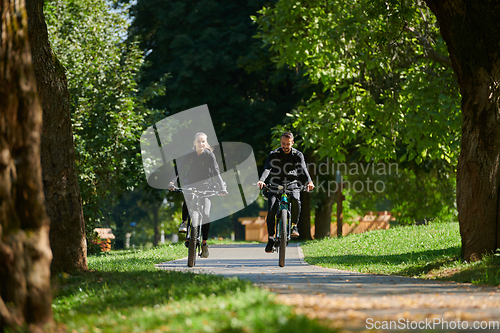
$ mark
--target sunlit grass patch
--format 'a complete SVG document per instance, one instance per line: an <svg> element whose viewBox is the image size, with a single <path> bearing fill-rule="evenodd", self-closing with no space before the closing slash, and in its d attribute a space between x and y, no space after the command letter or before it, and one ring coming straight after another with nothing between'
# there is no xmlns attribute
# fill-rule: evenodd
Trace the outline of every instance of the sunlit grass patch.
<svg viewBox="0 0 500 333"><path fill-rule="evenodd" d="M397 227L386 230L373 231L341 238L331 238L306 242L302 247L305 255L305 259L308 263L325 267L365 273L396 275L411 277L446 280L484 285L500 285L500 257L496 255L487 256L481 261L470 263L463 261L460 256L461 242L458 223L432 223L428 225Z"/></svg>
<svg viewBox="0 0 500 333"><path fill-rule="evenodd" d="M308 263L327 267L366 273L389 274L394 274L406 276L418 276L431 270L451 263L459 259L460 251L460 239L458 227L458 223L437 223L432 225L420 226L397 227L386 230L379 230L338 238L331 238L305 243L302 247Z"/></svg>

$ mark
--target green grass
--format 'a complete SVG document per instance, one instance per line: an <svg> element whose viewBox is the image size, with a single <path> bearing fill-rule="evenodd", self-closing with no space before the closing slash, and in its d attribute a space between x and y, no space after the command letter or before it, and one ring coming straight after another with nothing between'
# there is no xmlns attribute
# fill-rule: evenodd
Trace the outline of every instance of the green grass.
<svg viewBox="0 0 500 333"><path fill-rule="evenodd" d="M448 274L442 274L437 276L438 279L444 280L470 283L479 285L500 286L500 257L496 254L487 256L480 261L463 266L457 265L457 268L449 271Z"/></svg>
<svg viewBox="0 0 500 333"><path fill-rule="evenodd" d="M144 250L116 251L89 257L89 272L72 275L63 274L53 277L52 283L54 292L53 309L53 316L56 322L68 332L244 332L330 332L330 330L303 316L294 315L292 308L275 302L274 295L267 291L252 286L250 282L232 278L228 279L219 276L158 270L153 264L186 256L187 251L182 244Z"/></svg>
<svg viewBox="0 0 500 333"><path fill-rule="evenodd" d="M490 256L481 261L470 263L465 262L460 259L461 242L458 223L433 223L423 226L394 227L388 230L378 230L340 238L331 238L306 242L302 247L306 262L325 267L367 273L394 275L413 277L449 280L461 282L469 282L477 284L496 285L500 284L500 258L495 256Z"/></svg>
<svg viewBox="0 0 500 333"><path fill-rule="evenodd" d="M90 271L71 275L65 274L54 276L52 280L54 296L53 305L53 316L59 327L68 332L291 332L327 332L331 330L308 318L294 314L292 308L275 302L273 293L252 286L250 282L233 278L229 279L218 276L157 270L154 264L187 256L187 251L183 243L154 248L111 252L88 257ZM345 237L340 239L334 238L308 242L302 245L307 262L321 266L360 272L443 279L480 284L498 285L500 281L500 257L492 255L477 263L466 263L460 260L460 238L457 223L435 223L427 226L400 227Z"/></svg>

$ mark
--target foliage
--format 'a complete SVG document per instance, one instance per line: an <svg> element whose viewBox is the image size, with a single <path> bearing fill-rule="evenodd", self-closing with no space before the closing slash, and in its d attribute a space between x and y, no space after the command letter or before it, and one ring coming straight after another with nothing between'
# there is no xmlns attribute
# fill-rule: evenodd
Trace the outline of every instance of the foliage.
<svg viewBox="0 0 500 333"><path fill-rule="evenodd" d="M154 225L155 221L154 212L157 212L157 221L160 234L162 229L166 234L174 232L177 232L179 222L173 217L176 210L180 205L182 201L174 201L172 194L162 190L154 189L144 182L130 191L122 194L115 204L105 207L110 213L109 218L113 223L113 232L116 237L114 247L116 249L122 249L125 245L125 235L132 232L133 236L130 240L131 245L144 245L153 243Z"/></svg>
<svg viewBox="0 0 500 333"><path fill-rule="evenodd" d="M391 210L400 214L403 220L450 216L454 212L455 172L459 149L461 116L459 110L460 94L435 17L421 1L407 7L406 2L388 1L347 1L325 2L316 0L305 3L281 0L274 6L263 8L254 19L260 26L259 37L265 41L277 55L278 66L285 65L300 68L308 79L323 86L323 91L316 93L305 103L288 114L291 120L288 126L303 134L303 145L314 150L320 159L327 157L338 162L357 163L382 161L399 163L400 175L385 179L393 185L388 187L387 196L356 193L358 207L365 207L383 201L391 203ZM424 213L424 207L431 208Z"/></svg>
<svg viewBox="0 0 500 333"><path fill-rule="evenodd" d="M98 233L94 230L92 230L90 234L87 234L87 254L95 254L100 253L102 249L100 244L101 240Z"/></svg>
<svg viewBox="0 0 500 333"><path fill-rule="evenodd" d="M298 73L287 68L277 69L272 61L268 48L263 47L263 41L254 38L258 27L249 19L268 1L256 0L246 2L216 0L194 1L180 0L172 1L150 0L120 1L129 4L132 23L129 33L129 40L141 39L140 46L145 53L148 64L141 79L141 87L161 79L168 72L170 77L165 81L165 95L153 99L149 103L152 107L175 113L203 104L208 104L219 142L230 141L244 142L251 145L258 165L261 170L270 149L270 131L275 124L282 123L286 112L290 111L307 92L309 83ZM237 221L238 213L218 221L211 226L211 234L229 235L233 229L242 227ZM241 211L241 216L252 216L257 208L253 205ZM215 145L215 138L207 138L211 144Z"/></svg>
<svg viewBox="0 0 500 333"><path fill-rule="evenodd" d="M346 191L350 197L349 206L361 214L370 211L381 211L386 210L392 212L400 224L406 224L421 223L432 220L443 221L456 221L457 215L455 200L456 196L455 186L456 178L454 174L450 174L436 167L436 163L425 162L418 168L402 168L396 163L382 168L380 164L371 170L375 163L360 165L371 171L365 174L361 173L346 175L345 179L349 185ZM376 173L377 168L386 172ZM427 164L431 168L425 168Z"/></svg>
<svg viewBox="0 0 500 333"><path fill-rule="evenodd" d="M328 156L342 162L348 154L345 147L352 142L366 159L405 160L443 159L454 166L457 155L459 139L459 95L456 82L448 59L444 42L440 36L435 17L422 3L406 10L399 36L391 34L395 27L385 22L386 18L375 12L367 0L330 2L327 6L323 1L311 1L301 4L290 1L279 1L275 7L264 8L256 19L261 29L260 37L278 54L279 64L302 66L307 77L314 82L321 82L325 88L323 94L315 94L305 105L289 115L305 137L304 144L316 148L321 157ZM381 34L395 37L390 43L379 43ZM387 9L386 16L399 15Z"/></svg>
<svg viewBox="0 0 500 333"><path fill-rule="evenodd" d="M79 183L82 196L84 213L89 233L107 213L103 211L103 206L112 204L117 196L137 185L143 177L138 141L144 127L151 119L158 116L157 111L146 108L145 103L150 97L161 93L161 83L155 83L141 90L137 84L144 61L143 56L136 42L126 43L123 40L129 25L123 13L115 11L111 12L105 0L79 0L59 1L55 0L45 3L45 13L52 47L66 70L71 98L71 110L76 153L76 163L79 175Z"/></svg>
<svg viewBox="0 0 500 333"><path fill-rule="evenodd" d="M140 37L142 41L140 45L147 55L146 59L150 65L146 70L141 83L148 84L157 80L167 73L171 75L166 82L166 94L151 101L154 107L175 113L203 104L208 104L219 141L241 141L252 145L258 163L263 162L269 152L270 130L276 123L282 123L286 113L293 108L302 96L301 84L308 84L297 73L287 68L276 69L267 48L263 47L262 41L252 37L257 33L257 28L249 18L268 1L256 0L246 2L215 0L196 1L186 0L169 1L153 0L140 0L131 7L132 23L130 38Z"/></svg>
<svg viewBox="0 0 500 333"><path fill-rule="evenodd" d="M332 331L305 317L294 314L292 308L275 302L274 297L270 292L252 286L250 282L233 278L224 278L220 276L159 270L154 265L163 261L180 258L187 252L183 245L169 245L148 250L130 251L114 251L96 256L89 256L89 267L91 271L72 276L65 274L53 278L54 294L53 315L56 322L65 325L68 331L81 332L97 331L102 332L172 331L213 332L326 332Z"/></svg>

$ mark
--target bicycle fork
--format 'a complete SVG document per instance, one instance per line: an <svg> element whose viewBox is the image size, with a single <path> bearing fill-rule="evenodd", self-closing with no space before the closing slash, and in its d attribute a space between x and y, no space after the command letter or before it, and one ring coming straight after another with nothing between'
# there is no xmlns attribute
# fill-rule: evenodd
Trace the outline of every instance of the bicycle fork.
<svg viewBox="0 0 500 333"><path fill-rule="evenodd" d="M288 198L286 194L282 194L278 212L276 213L279 217L276 219L275 230L275 241L273 249L273 252L278 252L279 246L281 241L281 228L287 228L287 239L285 240L287 245L290 238L291 230L291 221L290 202L288 202ZM287 213L287 222L285 227L282 222L281 213L284 208Z"/></svg>

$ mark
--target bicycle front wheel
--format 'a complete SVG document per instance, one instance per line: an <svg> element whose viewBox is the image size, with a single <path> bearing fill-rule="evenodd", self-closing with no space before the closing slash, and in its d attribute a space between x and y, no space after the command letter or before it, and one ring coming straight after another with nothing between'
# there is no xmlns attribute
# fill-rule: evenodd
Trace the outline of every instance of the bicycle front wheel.
<svg viewBox="0 0 500 333"><path fill-rule="evenodd" d="M190 236L188 248L188 259L187 266L190 267L194 267L195 265L197 248L199 224L201 222L200 219L199 213L197 211L193 211L191 217Z"/></svg>
<svg viewBox="0 0 500 333"><path fill-rule="evenodd" d="M281 209L281 214L279 224L280 222L280 234L279 255L279 266L284 268L285 264L285 256L287 241L287 220L288 216L287 211L288 210L284 209L282 211Z"/></svg>

